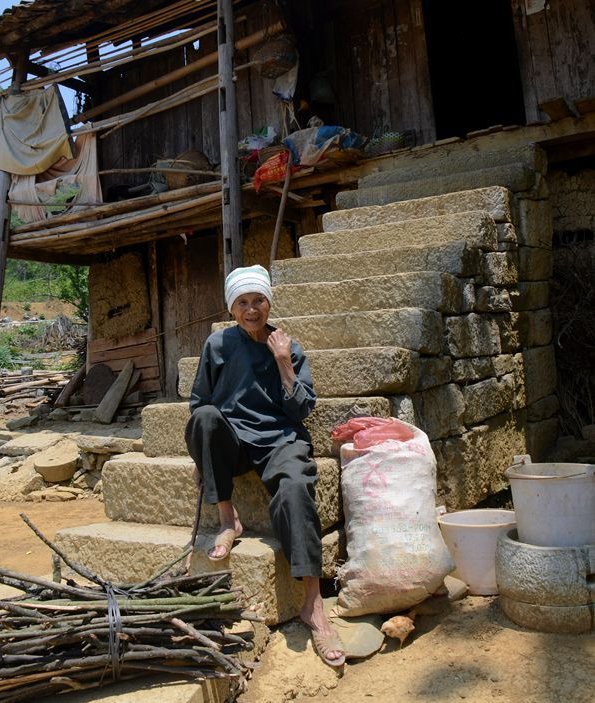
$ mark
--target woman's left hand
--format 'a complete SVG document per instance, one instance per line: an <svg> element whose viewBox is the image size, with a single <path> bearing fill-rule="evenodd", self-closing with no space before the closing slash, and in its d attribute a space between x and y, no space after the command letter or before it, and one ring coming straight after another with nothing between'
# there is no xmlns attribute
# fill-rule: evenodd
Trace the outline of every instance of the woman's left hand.
<svg viewBox="0 0 595 703"><path fill-rule="evenodd" d="M291 361L291 338L284 332L280 329L275 329L269 336L267 340L267 345L277 361Z"/></svg>

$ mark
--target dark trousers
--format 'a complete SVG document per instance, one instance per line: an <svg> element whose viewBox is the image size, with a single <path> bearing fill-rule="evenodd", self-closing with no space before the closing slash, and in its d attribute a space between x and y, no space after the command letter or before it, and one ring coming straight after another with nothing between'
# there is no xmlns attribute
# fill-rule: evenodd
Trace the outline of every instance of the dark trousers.
<svg viewBox="0 0 595 703"><path fill-rule="evenodd" d="M274 531L280 541L294 577L321 576L321 526L315 503L315 486L317 479L317 466L310 454L310 444L300 439L272 448L259 448L241 441L230 424L215 406L207 405L198 408L193 412L186 429L186 441L189 453L195 462L203 480L205 502L211 504L232 499L233 478L254 469L259 475L271 497L269 511Z"/></svg>

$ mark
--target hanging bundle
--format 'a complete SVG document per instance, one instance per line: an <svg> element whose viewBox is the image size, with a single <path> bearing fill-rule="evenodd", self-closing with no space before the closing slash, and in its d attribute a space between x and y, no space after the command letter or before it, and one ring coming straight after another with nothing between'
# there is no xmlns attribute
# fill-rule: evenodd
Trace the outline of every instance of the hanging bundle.
<svg viewBox="0 0 595 703"><path fill-rule="evenodd" d="M290 34L282 34L265 42L254 52L253 61L257 64L260 75L265 78L275 79L291 70L297 64L298 58L298 53L294 39Z"/></svg>

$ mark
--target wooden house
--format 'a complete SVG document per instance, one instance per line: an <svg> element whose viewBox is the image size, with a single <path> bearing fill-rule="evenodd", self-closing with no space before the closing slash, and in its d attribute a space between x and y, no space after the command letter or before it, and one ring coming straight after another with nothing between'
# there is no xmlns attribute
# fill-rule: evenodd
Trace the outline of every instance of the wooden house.
<svg viewBox="0 0 595 703"><path fill-rule="evenodd" d="M196 355L213 321L227 319L221 291L226 267L242 263L268 263L283 182L272 184L257 194L247 174L249 165L237 157L237 141L269 125L280 135L316 115L326 123L340 125L372 139L378 148L356 162L333 160L294 173L283 219L278 257L295 257L298 236L320 230L321 214L336 207L335 194L357 186L358 179L411 157L468 150L478 154L538 143L548 156L550 192L562 209L553 224L561 231L583 231L593 240L593 214L579 213L575 190L590 192L593 204L595 140L595 26L590 0L492 0L488 2L425 0L235 0L36 0L20 3L0 16L0 53L13 67L11 92L28 91L55 83L73 88L80 94L80 112L71 120L73 134L94 133L104 205L91 204L10 230L4 216L3 257L91 265L90 361L108 360L118 369L131 354L145 366L144 389L175 395L178 358ZM262 49L290 33L299 53L299 70L291 112L273 93L274 80L262 75ZM4 173L0 180L3 203L9 182Z"/></svg>

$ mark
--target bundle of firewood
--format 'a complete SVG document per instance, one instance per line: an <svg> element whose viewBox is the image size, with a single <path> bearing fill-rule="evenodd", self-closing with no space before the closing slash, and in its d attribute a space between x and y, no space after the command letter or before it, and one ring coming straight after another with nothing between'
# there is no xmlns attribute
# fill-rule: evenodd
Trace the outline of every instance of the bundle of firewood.
<svg viewBox="0 0 595 703"><path fill-rule="evenodd" d="M230 589L230 571L196 575L179 575L163 573L146 582L126 586L110 584L78 564L66 561L92 583L84 586L71 579L56 581L24 575L0 568L0 583L19 589L23 594L0 601L0 699L6 703L36 699L45 695L102 686L118 679L126 679L153 673L170 673L200 681L210 678L228 678L233 689L241 690L248 667L233 654L252 647L250 634L237 635L229 632L229 625L241 619L259 619L250 612L244 612L238 592Z"/></svg>

